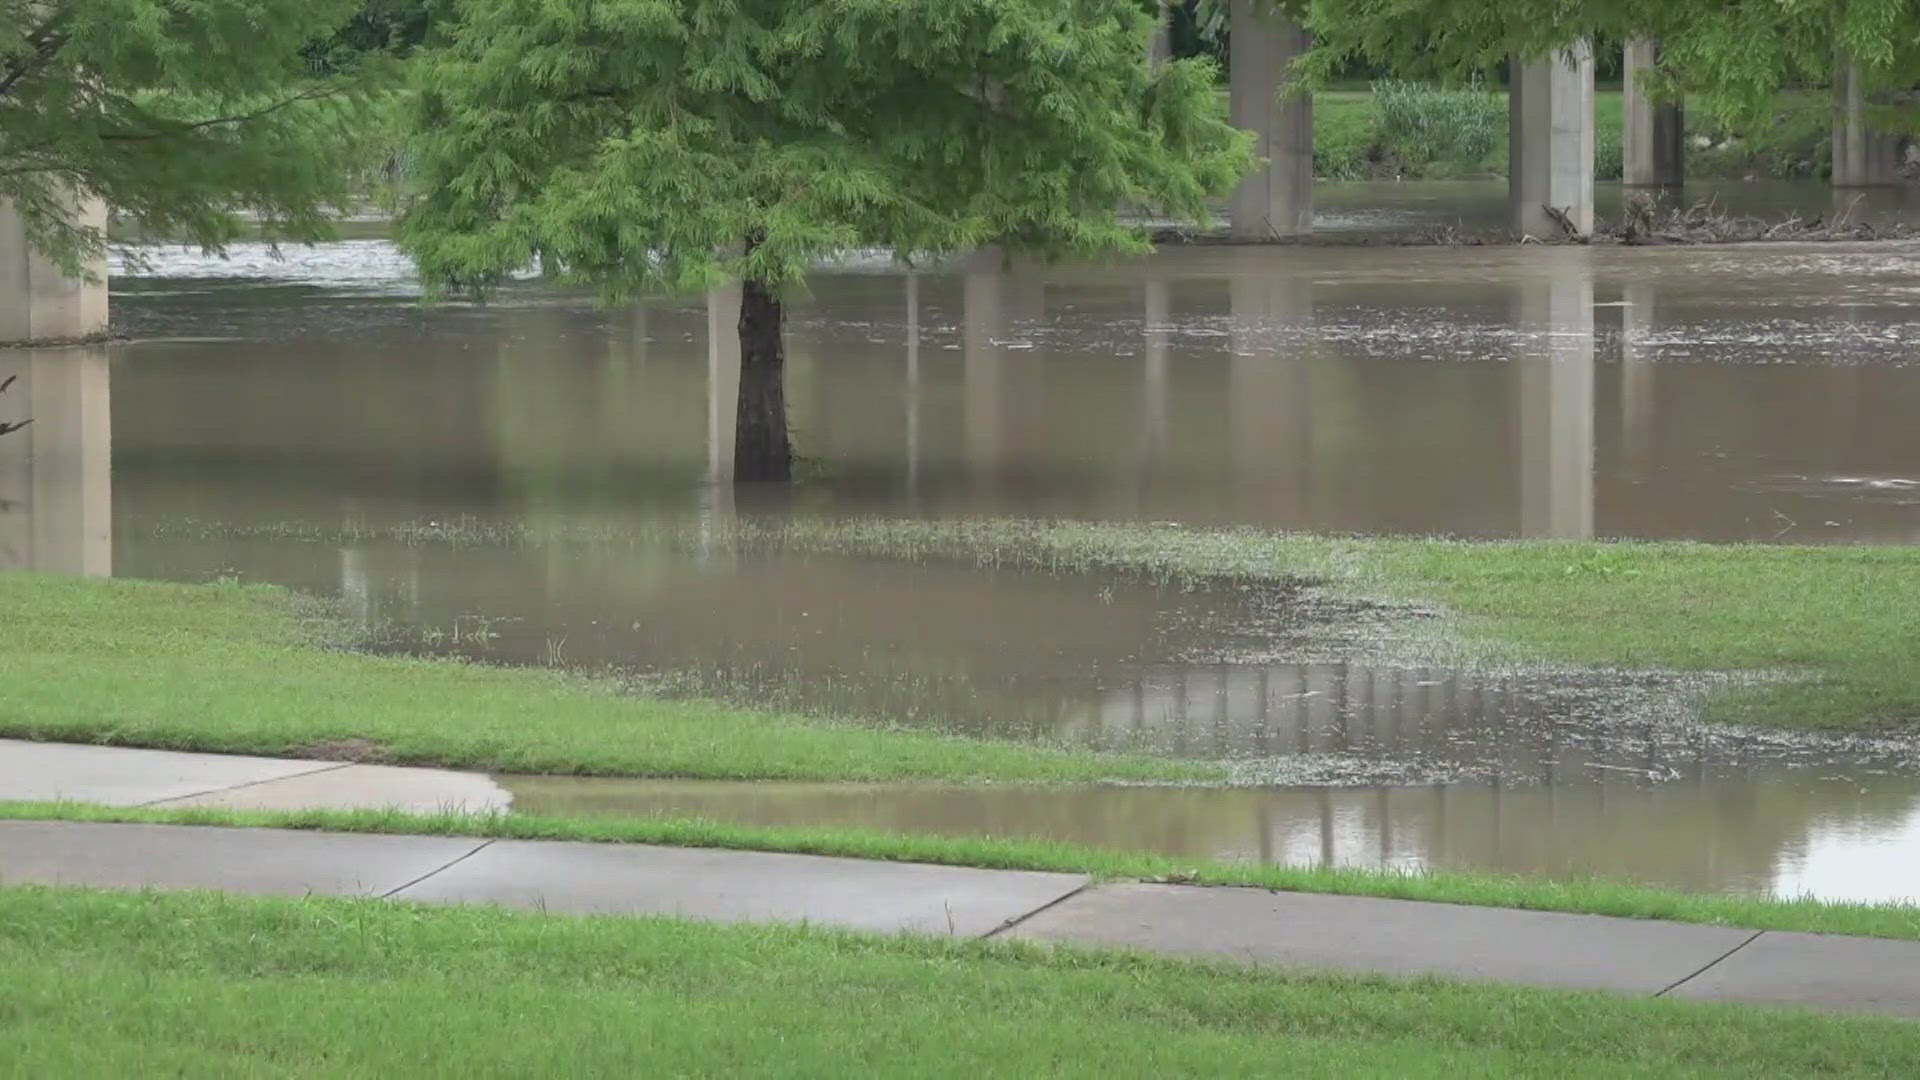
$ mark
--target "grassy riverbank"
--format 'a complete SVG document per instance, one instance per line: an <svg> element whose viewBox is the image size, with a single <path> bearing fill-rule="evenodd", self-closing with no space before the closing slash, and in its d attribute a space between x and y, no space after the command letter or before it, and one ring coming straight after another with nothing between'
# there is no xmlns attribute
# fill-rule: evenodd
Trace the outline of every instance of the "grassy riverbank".
<svg viewBox="0 0 1920 1080"><path fill-rule="evenodd" d="M865 728L696 701L666 701L633 696L563 673L369 655L338 648L350 632L322 605L272 587L87 580L10 572L0 577L0 736L283 756L338 756L496 771L753 779L935 779L1057 781L1108 779L1220 779L1224 773L1209 766Z"/></svg>
<svg viewBox="0 0 1920 1080"><path fill-rule="evenodd" d="M296 900L0 888L0 1059L21 1076L296 1073L303 1075L718 1075L773 1071L786 1075L1594 1075L1897 1075L1920 1056L1920 1027L1895 1021L1444 982L1287 975L1097 952L759 927L718 927L662 919L556 918L481 908L444 909L318 898Z"/></svg>
<svg viewBox="0 0 1920 1080"><path fill-rule="evenodd" d="M0 803L0 820L49 820L281 828L322 831L650 844L794 853L957 866L1084 873L1101 880L1193 883L1664 920L1769 930L1920 940L1920 907L1695 894L1601 879L1561 880L1489 873L1443 872L1403 873L1351 868L1290 867L1208 862L1081 847L1048 841L983 837L949 837L840 828L764 828L688 819L548 816L525 814L411 814L394 811L241 811L207 808L107 808L79 803Z"/></svg>

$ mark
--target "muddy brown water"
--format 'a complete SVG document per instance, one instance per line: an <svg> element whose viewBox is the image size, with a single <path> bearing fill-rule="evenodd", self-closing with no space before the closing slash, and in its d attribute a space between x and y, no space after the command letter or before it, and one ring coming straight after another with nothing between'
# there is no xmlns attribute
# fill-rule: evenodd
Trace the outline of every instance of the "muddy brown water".
<svg viewBox="0 0 1920 1080"><path fill-rule="evenodd" d="M1662 784L1629 777L1595 777L1548 785L1470 783L1360 787L1204 788L1068 787L1063 788L660 782L543 777L498 777L523 811L574 815L685 816L752 826L813 825L946 835L1045 839L1090 847L1237 863L1617 877L1687 889L1755 896L1817 896L1841 901L1911 902L1920 895L1920 824L1913 816L1913 785L1905 778L1820 775L1789 779L1773 772L1711 770Z"/></svg>
<svg viewBox="0 0 1920 1080"><path fill-rule="evenodd" d="M238 575L337 596L399 647L507 662L619 668L642 685L943 730L1230 761L1252 790L607 787L516 781L520 805L687 812L758 823L814 822L1042 836L1183 855L1623 874L1688 886L1875 898L1920 893L1920 771L1909 748L1705 732L1687 721L1693 686L1649 674L1442 670L1352 655L1297 637L1284 600L1257 590L1194 590L1124 578L700 545L701 530L798 514L811 518L1023 516L1465 536L1663 537L1779 543L1910 543L1920 536L1919 248L1897 244L1668 249L1176 249L1148 258L1049 268L978 261L908 276L867 255L821 275L792 308L790 402L807 478L790 494L735 493L724 483L729 415L725 297L605 309L523 283L486 308L419 306L404 262L379 240L289 250L286 262L245 246L227 263L161 250L150 273L116 280L116 323L133 340L110 348L0 353L0 373L23 376L0 406L37 422L0 443L0 565L190 580Z"/></svg>

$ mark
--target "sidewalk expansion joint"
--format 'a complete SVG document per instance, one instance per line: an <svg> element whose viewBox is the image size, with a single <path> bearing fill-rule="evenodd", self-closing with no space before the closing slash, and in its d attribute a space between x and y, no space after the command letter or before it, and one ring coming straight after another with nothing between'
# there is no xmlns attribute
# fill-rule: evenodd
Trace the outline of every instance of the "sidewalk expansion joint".
<svg viewBox="0 0 1920 1080"><path fill-rule="evenodd" d="M483 841L468 851L463 853L444 864L434 868L403 884L380 895L378 899L389 899L445 871L485 849L497 841L490 838Z"/></svg>
<svg viewBox="0 0 1920 1080"><path fill-rule="evenodd" d="M979 940L990 940L1020 925L1044 912L1061 905L1092 889L1093 883L1089 881L1058 897L1025 913L1007 920L981 936Z"/></svg>
<svg viewBox="0 0 1920 1080"><path fill-rule="evenodd" d="M1658 991L1654 996L1662 997L1720 964L1762 936L1766 931L1756 931L1750 936L1720 956L1715 958L1696 970Z"/></svg>
<svg viewBox="0 0 1920 1080"><path fill-rule="evenodd" d="M228 786L212 788L179 796L170 797L137 804L138 808L151 808L162 807L168 804L206 796L231 792L293 779L309 777L350 767L353 762L331 763L309 771L245 782Z"/></svg>

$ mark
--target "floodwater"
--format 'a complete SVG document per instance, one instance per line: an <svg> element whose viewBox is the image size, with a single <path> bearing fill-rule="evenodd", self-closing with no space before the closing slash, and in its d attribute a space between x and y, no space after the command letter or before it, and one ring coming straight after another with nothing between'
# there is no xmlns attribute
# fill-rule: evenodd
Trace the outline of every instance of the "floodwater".
<svg viewBox="0 0 1920 1080"><path fill-rule="evenodd" d="M1533 785L1462 783L1354 787L1201 788L852 785L630 781L553 777L498 777L520 811L552 814L692 817L753 826L816 825L944 835L1037 838L1091 847L1238 863L1613 877L1700 891L1871 902L1912 902L1920 898L1920 821L1914 813L1915 788L1908 777L1844 777L1816 771L1798 777L1767 770L1701 769L1662 783L1624 775L1577 776Z"/></svg>
<svg viewBox="0 0 1920 1080"><path fill-rule="evenodd" d="M486 307L418 305L406 261L376 239L285 252L243 247L226 263L167 248L115 283L115 321L131 341L105 348L0 352L0 376L21 375L0 410L36 423L0 442L0 566L191 580L237 575L339 597L394 647L508 662L618 669L643 686L935 729L1226 761L1259 790L874 791L654 788L607 796L613 803L759 821L824 821L1040 834L1186 855L1617 873L1703 887L1881 897L1920 892L1920 772L1909 749L1703 732L1688 720L1697 685L1647 673L1445 670L1347 648L1280 589L1197 589L1123 577L733 545L719 539L740 523L1008 516L1480 537L1662 537L1778 543L1910 543L1920 538L1919 247L1901 244L1654 248L1175 248L1150 258L1050 267L978 259L908 275L869 255L824 270L791 309L789 395L805 479L789 493L730 488L731 312L725 295L607 309L523 281ZM1408 210L1381 197L1391 213L1467 214L1473 199ZM520 801L600 797L535 786Z"/></svg>

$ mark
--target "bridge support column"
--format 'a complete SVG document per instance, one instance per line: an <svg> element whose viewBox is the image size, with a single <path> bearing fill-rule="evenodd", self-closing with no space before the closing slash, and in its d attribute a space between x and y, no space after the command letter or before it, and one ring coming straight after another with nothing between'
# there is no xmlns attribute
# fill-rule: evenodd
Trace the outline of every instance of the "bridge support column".
<svg viewBox="0 0 1920 1080"><path fill-rule="evenodd" d="M1837 109L1833 131L1832 184L1837 188L1891 186L1899 183L1905 140L1899 134L1875 130L1868 126L1864 112L1869 104L1858 65L1842 53L1836 57L1834 85Z"/></svg>
<svg viewBox="0 0 1920 1080"><path fill-rule="evenodd" d="M1591 235L1594 218L1594 66L1590 46L1582 41L1565 52L1537 60L1512 62L1510 84L1509 188L1513 227L1517 232L1543 238L1561 238L1569 226L1579 236Z"/></svg>
<svg viewBox="0 0 1920 1080"><path fill-rule="evenodd" d="M87 268L96 279L91 283L68 277L51 261L28 247L23 219L11 202L0 198L0 345L34 342L56 343L82 340L104 336L108 323L107 273L104 258L96 259ZM79 205L78 224L105 232L106 208L100 200L89 199Z"/></svg>
<svg viewBox="0 0 1920 1080"><path fill-rule="evenodd" d="M1172 58L1172 31L1170 10L1163 3L1157 10L1158 22L1155 30L1148 43L1148 58L1149 66L1156 69Z"/></svg>
<svg viewBox="0 0 1920 1080"><path fill-rule="evenodd" d="M1304 92L1284 92L1292 64L1310 45L1306 29L1255 0L1232 0L1230 11L1230 119L1233 125L1256 134L1255 152L1267 161L1235 189L1231 204L1231 233L1241 239L1268 239L1301 236L1311 231L1313 118L1311 96Z"/></svg>
<svg viewBox="0 0 1920 1080"><path fill-rule="evenodd" d="M1656 65L1659 53L1658 42L1641 39L1628 42L1625 47L1623 129L1623 182L1626 186L1675 188L1682 185L1684 177L1684 120L1680 103L1655 101L1647 94L1647 82Z"/></svg>

